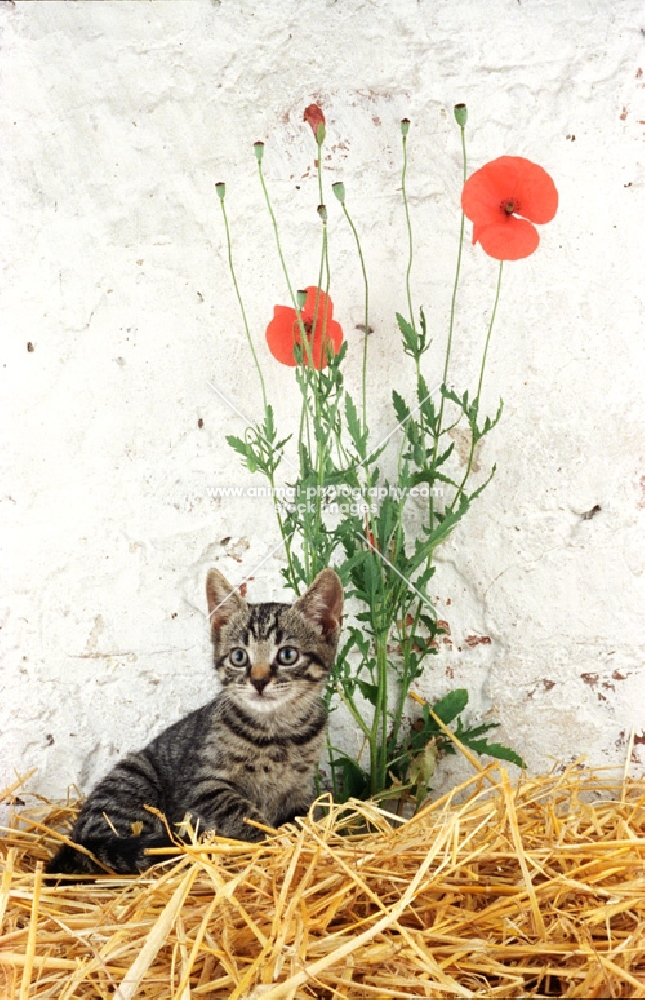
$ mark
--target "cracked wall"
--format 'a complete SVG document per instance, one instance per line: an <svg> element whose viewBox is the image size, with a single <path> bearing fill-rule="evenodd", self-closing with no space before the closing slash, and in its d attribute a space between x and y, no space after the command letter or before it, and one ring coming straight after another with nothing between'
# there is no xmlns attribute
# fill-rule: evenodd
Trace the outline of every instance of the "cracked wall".
<svg viewBox="0 0 645 1000"><path fill-rule="evenodd" d="M632 728L634 768L645 762L645 685L643 673L645 483L642 240L645 138L645 16L635 0L556 0L547 6L530 0L381 0L375 3L296 0L173 2L0 4L5 235L3 372L13 420L2 505L9 579L2 610L0 782L36 766L30 789L59 797L71 782L86 790L116 759L213 694L204 589L206 570L216 563L233 583L250 574L249 599L280 598L281 549L268 501L209 497L212 485L256 485L223 441L225 433L242 433L242 421L207 382L253 419L261 413L259 396L227 267L215 181L224 180L240 279L279 426L291 430L298 411L292 373L272 364L262 334L285 290L258 184L251 143L266 141L265 167L295 285L314 283L318 256L314 143L301 115L308 102L319 101L329 121L325 182L344 180L372 279L370 411L375 435L388 432L391 388L410 393L411 374L401 362L394 313L405 306L405 223L400 201L399 120L411 117L409 191L416 248L412 279L415 303L424 304L434 342L424 366L429 383L440 373L454 271L460 183L460 148L451 106L467 102L470 167L504 153L527 156L548 168L560 191L560 208L534 257L507 266L482 403L492 413L503 395L505 415L478 455L482 475L496 462L495 480L440 553L435 588L438 614L450 627L418 690L436 699L457 684L470 688L472 717L500 720L499 738L518 748L534 771L585 755L596 764L622 763ZM476 247L466 246L452 376L456 386L472 386L494 290L495 265ZM329 206L334 310L350 342L346 373L354 394L360 383L361 277L346 228ZM351 748L353 729L337 714L335 738ZM458 760L443 764L438 789L460 773Z"/></svg>

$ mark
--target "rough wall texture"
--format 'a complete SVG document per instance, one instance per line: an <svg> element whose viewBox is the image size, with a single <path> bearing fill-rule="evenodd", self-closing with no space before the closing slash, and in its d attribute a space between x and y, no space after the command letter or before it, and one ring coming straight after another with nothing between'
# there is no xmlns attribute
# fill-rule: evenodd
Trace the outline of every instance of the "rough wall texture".
<svg viewBox="0 0 645 1000"><path fill-rule="evenodd" d="M425 305L435 343L425 363L429 382L440 372L456 249L460 179L459 133L451 114L455 100L468 103L470 167L503 153L528 156L547 167L560 189L560 210L533 258L508 266L488 368L485 405L492 410L503 394L506 414L480 458L499 467L496 479L441 553L436 585L438 613L450 623L451 639L430 667L421 689L437 697L456 684L471 688L473 714L502 720L501 737L521 750L533 770L585 754L596 763L621 762L633 726L635 768L645 760L645 682L643 673L645 483L642 241L645 173L645 12L637 0L372 0L0 3L5 228L3 397L11 399L13 424L2 507L11 581L2 608L0 780L37 766L30 789L58 796L74 781L85 791L116 758L212 695L204 594L205 570L216 562L233 583L251 573L250 599L280 597L278 534L269 501L209 498L209 486L255 484L222 440L244 424L207 383L254 419L261 405L227 268L214 181L227 180L227 200L248 312L281 427L291 430L299 406L291 372L272 363L261 337L274 305L286 295L258 185L251 143L260 138L294 285L315 283L318 256L314 144L301 112L314 99L326 109L330 152L324 183L343 178L363 240L372 284L371 408L375 433L389 429L391 387L410 393L411 375L401 362L394 313L404 305L405 234L399 187L399 119L411 117L409 186L417 250L412 278L415 301ZM472 386L494 289L495 264L470 245L466 250L453 379ZM335 315L351 336L362 315L361 277L341 215L329 212ZM358 340L348 356L347 379L355 391L361 379ZM336 720L347 747L355 737Z"/></svg>

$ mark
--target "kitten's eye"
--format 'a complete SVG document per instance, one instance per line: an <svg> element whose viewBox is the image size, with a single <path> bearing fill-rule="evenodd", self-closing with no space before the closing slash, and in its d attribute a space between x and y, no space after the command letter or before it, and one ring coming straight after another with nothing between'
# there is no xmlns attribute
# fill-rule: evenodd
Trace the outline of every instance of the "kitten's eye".
<svg viewBox="0 0 645 1000"><path fill-rule="evenodd" d="M277 657L278 663L285 666L291 666L295 664L299 657L299 650L292 646L285 646L279 649Z"/></svg>
<svg viewBox="0 0 645 1000"><path fill-rule="evenodd" d="M231 664L235 667L240 668L245 667L248 663L248 655L245 649L239 648L235 648L230 651L229 657Z"/></svg>

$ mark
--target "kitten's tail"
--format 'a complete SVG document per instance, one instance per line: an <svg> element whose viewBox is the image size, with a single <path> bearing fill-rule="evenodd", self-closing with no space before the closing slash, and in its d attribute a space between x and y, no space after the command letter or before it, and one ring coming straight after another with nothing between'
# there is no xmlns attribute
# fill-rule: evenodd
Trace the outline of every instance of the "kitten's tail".
<svg viewBox="0 0 645 1000"><path fill-rule="evenodd" d="M162 856L147 855L145 851L150 848L169 847L173 844L167 835L152 836L87 838L79 845L90 851L96 861L86 853L66 843L48 863L45 869L47 875L64 874L68 875L109 874L137 874L143 872L152 865L164 860Z"/></svg>

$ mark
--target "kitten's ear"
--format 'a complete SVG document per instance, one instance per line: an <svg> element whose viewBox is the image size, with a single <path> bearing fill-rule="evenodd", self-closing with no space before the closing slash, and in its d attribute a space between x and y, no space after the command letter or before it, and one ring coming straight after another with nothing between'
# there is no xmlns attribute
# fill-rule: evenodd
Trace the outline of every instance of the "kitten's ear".
<svg viewBox="0 0 645 1000"><path fill-rule="evenodd" d="M302 614L316 625L321 628L325 639L330 643L337 643L342 622L343 600L343 591L341 582L337 574L332 569L328 568L320 572L304 595L293 604Z"/></svg>
<svg viewBox="0 0 645 1000"><path fill-rule="evenodd" d="M207 573L206 588L208 614L211 625L211 638L214 639L215 635L228 621L234 613L247 608L246 602L230 584L219 570L213 568Z"/></svg>

